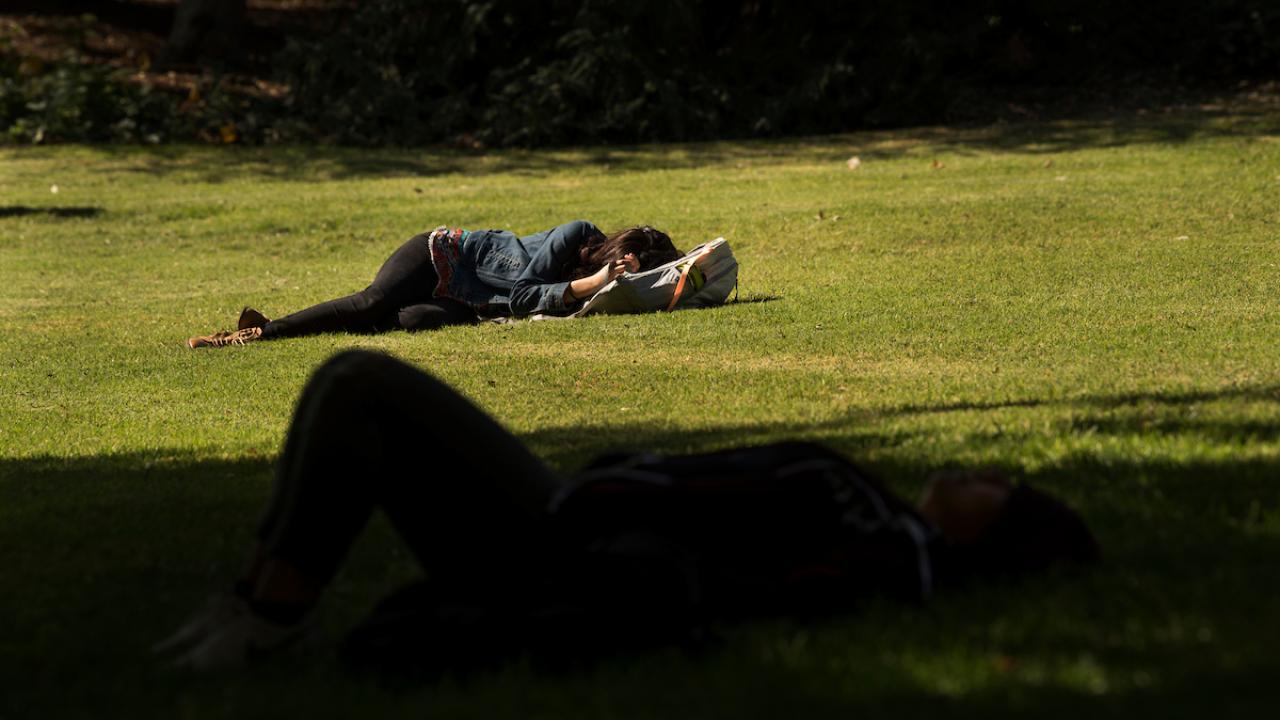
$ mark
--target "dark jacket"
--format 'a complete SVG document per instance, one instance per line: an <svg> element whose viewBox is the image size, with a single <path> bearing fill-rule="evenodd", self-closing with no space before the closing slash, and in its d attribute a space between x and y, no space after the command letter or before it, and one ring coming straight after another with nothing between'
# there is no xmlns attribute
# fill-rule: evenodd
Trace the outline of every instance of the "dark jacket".
<svg viewBox="0 0 1280 720"><path fill-rule="evenodd" d="M942 538L909 507L838 454L816 445L795 442L676 457L622 455L599 459L551 502L547 531L556 539L545 562L530 562L519 577L485 577L486 568L476 568L480 580L417 583L388 598L347 640L341 653L350 662L391 667L414 664L438 671L481 666L526 650L542 657L576 659L657 644L701 643L713 621L779 613L820 613L847 610L859 599L877 593L916 600L929 596L934 584L932 558Z"/></svg>

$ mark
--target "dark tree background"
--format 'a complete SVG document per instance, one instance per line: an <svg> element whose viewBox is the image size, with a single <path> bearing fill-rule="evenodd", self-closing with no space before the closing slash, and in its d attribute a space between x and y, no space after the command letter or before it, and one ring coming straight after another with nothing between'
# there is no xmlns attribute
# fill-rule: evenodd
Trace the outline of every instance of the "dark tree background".
<svg viewBox="0 0 1280 720"><path fill-rule="evenodd" d="M0 45L0 129L19 139L120 139L201 137L218 141L297 140L369 145L450 142L523 145L727 138L819 133L908 124L991 119L1000 107L1061 107L1095 98L1172 100L1201 89L1280 79L1280 0L1164 0L1160 2L1097 0L866 0L845 2L805 0L190 0L168 2L14 0L16 4L75 17L87 11L122 25L161 27L154 70L171 71L166 78L134 71L130 78L51 63L42 75Z"/></svg>
<svg viewBox="0 0 1280 720"><path fill-rule="evenodd" d="M346 143L416 143L468 132L496 145L688 139L824 132L863 127L938 121L967 114L992 95L1155 84L1214 83L1280 75L1280 3L1269 0L1166 0L1156 3L1097 0L865 0L858 2L783 0L386 0L362 4L337 34L296 39L278 64L292 90L291 102L319 131Z"/></svg>

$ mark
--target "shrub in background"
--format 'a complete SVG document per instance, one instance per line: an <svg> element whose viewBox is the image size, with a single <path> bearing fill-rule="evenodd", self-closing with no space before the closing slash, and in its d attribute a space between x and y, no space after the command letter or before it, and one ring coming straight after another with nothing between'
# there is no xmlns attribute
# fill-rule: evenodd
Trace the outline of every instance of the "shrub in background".
<svg viewBox="0 0 1280 720"><path fill-rule="evenodd" d="M263 139L274 134L272 123L282 121L265 103L226 91L218 76L203 75L189 93L160 90L128 70L88 61L73 49L54 61L19 56L10 48L11 38L0 34L0 142L37 143L66 141L159 143L172 140L185 141L200 139L219 142ZM73 21L69 29L83 36L93 26L93 16L83 16ZM77 46L83 48L83 37Z"/></svg>
<svg viewBox="0 0 1280 720"><path fill-rule="evenodd" d="M12 141L40 143L61 140L116 141L158 141L171 130L173 109L168 99L151 93L149 89L120 82L116 74L105 68L79 63L75 57L68 57L64 61L46 64L29 60L21 63L12 57L0 56L0 127Z"/></svg>

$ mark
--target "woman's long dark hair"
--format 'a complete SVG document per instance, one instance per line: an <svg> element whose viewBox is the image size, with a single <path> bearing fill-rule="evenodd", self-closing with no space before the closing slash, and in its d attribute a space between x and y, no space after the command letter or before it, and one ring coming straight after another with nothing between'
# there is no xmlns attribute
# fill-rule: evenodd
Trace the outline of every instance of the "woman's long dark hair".
<svg viewBox="0 0 1280 720"><path fill-rule="evenodd" d="M657 229L647 226L637 226L622 230L606 236L602 234L589 237L581 247L577 262L568 269L567 276L570 281L589 276L609 262L622 259L629 252L639 259L641 272L677 259L684 255L674 245L668 235Z"/></svg>

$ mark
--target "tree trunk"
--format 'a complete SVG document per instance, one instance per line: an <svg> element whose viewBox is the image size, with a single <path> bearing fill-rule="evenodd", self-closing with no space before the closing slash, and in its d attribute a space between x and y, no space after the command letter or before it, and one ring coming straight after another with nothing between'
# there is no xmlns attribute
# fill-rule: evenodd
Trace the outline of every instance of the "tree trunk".
<svg viewBox="0 0 1280 720"><path fill-rule="evenodd" d="M180 0L169 37L164 59L171 63L182 63L199 61L232 62L239 60L243 52L240 40L246 12L246 0Z"/></svg>

